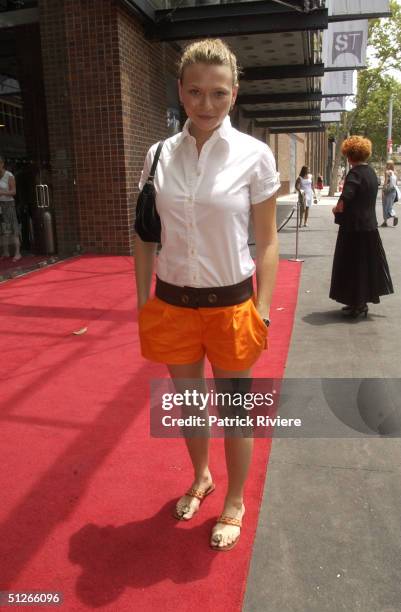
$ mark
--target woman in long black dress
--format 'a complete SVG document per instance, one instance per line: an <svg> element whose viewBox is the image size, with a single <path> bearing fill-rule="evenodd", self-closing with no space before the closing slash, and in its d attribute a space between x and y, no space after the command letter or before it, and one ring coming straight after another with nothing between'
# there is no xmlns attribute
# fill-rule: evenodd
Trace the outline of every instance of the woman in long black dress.
<svg viewBox="0 0 401 612"><path fill-rule="evenodd" d="M335 222L340 224L333 263L330 294L330 298L344 304L343 313L353 318L368 315L368 302L380 303L380 296L393 293L393 286L384 250L378 230L375 208L378 189L377 175L367 162L371 155L372 147L370 140L358 136L354 136L343 141L342 153L347 157L351 167L345 181L343 191L337 204L333 211L335 215Z"/></svg>

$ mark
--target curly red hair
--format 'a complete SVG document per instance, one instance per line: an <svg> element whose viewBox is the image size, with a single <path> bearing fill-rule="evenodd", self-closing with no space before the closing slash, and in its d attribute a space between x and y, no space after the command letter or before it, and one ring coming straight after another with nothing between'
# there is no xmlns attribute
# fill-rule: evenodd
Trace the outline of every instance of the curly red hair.
<svg viewBox="0 0 401 612"><path fill-rule="evenodd" d="M346 139L342 144L342 154L346 156L351 162L365 162L371 156L372 152L372 143L369 139L359 136L353 136Z"/></svg>

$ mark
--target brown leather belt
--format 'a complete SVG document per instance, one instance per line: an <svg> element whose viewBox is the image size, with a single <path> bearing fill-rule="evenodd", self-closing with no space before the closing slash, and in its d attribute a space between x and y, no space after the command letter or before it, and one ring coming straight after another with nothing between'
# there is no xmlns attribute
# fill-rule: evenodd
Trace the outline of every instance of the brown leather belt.
<svg viewBox="0 0 401 612"><path fill-rule="evenodd" d="M155 295L160 299L172 305L190 308L219 307L236 305L246 301L253 296L253 289L252 276L236 285L205 288L181 287L163 281L157 277L156 284Z"/></svg>

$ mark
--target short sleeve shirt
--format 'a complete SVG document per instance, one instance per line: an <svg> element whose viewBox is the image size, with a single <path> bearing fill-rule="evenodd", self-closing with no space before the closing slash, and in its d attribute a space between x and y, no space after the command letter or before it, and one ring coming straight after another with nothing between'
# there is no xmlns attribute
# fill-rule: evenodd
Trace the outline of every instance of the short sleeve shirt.
<svg viewBox="0 0 401 612"><path fill-rule="evenodd" d="M202 287L212 287L232 285L243 281L254 273L255 265L248 248L248 229L251 206L256 205L273 196L280 186L274 156L266 144L233 128L228 115L219 127L206 142L198 155L195 138L189 133L190 120L186 120L183 131L165 141L155 174L156 206L161 219L161 238L162 248L157 259L156 272L160 279L179 286ZM139 185L140 190L146 181L157 146L157 142L148 151Z"/></svg>
<svg viewBox="0 0 401 612"><path fill-rule="evenodd" d="M3 176L0 180L0 189L3 190L9 190L9 178L13 178L13 174L10 172L6 170L3 175ZM0 195L0 201L7 202L11 201L13 203L14 199L12 196Z"/></svg>

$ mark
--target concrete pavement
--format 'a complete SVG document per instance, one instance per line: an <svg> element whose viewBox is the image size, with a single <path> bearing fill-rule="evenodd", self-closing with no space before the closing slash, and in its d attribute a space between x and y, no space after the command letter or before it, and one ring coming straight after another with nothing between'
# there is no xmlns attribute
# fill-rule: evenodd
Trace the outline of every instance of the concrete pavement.
<svg viewBox="0 0 401 612"><path fill-rule="evenodd" d="M401 439L376 436L354 438L274 438L244 604L244 612L338 612L399 612L401 608ZM380 229L396 293L383 298L379 305L371 305L367 320L349 321L342 318L339 305L328 298L333 254L338 227L333 222L331 208L336 199L323 198L321 204L312 207L309 226L300 230L300 254L305 260L303 267L294 327L285 377L298 378L401 378L401 306L400 227ZM293 257L295 245L295 221L291 220L280 233L280 251L283 258ZM382 220L380 200L377 209L379 225ZM399 406L400 396L390 398Z"/></svg>

